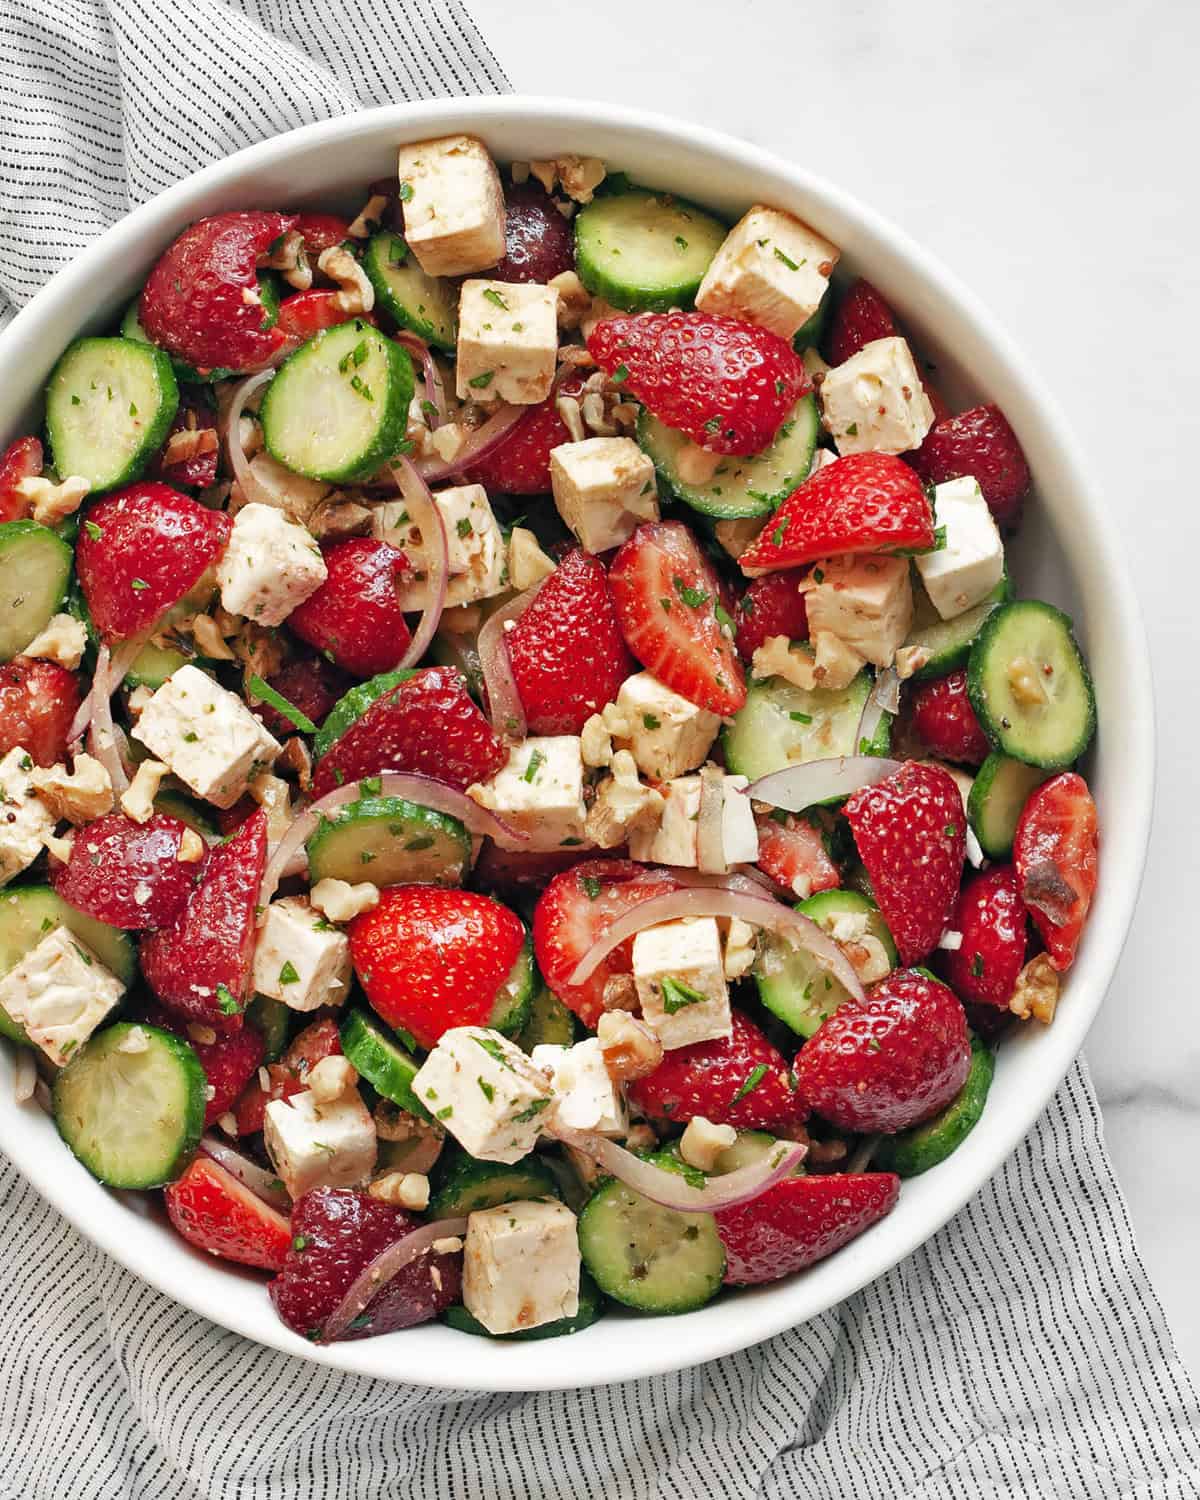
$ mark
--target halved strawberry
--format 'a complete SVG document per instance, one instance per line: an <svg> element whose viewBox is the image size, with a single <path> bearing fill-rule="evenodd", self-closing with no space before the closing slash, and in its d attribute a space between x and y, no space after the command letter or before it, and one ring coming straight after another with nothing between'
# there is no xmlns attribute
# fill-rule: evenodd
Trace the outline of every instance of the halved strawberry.
<svg viewBox="0 0 1200 1500"><path fill-rule="evenodd" d="M961 934L961 946L955 950L938 952L936 965L962 1002L1007 1008L1025 960L1027 944L1026 911L1021 899L1017 874L1011 865L1000 865L972 877L963 886L950 919L951 928Z"/></svg>
<svg viewBox="0 0 1200 1500"><path fill-rule="evenodd" d="M57 894L77 909L108 925L131 930L159 928L171 923L186 903L204 864L180 862L179 853L186 825L176 818L159 814L140 824L115 811L88 824L77 832L68 862L52 871L52 880Z"/></svg>
<svg viewBox="0 0 1200 1500"><path fill-rule="evenodd" d="M5 451L0 459L0 523L26 518L32 511L32 503L17 489L21 480L40 476L43 466L43 448L39 439L33 436L17 438Z"/></svg>
<svg viewBox="0 0 1200 1500"><path fill-rule="evenodd" d="M293 228L303 236L305 248L314 263L323 251L344 243L350 239L348 220L335 214L312 212L302 212L294 216Z"/></svg>
<svg viewBox="0 0 1200 1500"><path fill-rule="evenodd" d="M748 666L751 662L754 651L770 638L781 635L791 640L808 640L808 630L805 600L798 586L807 573L805 568L770 574L753 580L738 601L734 616L736 629L735 643L738 653Z"/></svg>
<svg viewBox="0 0 1200 1500"><path fill-rule="evenodd" d="M752 1202L716 1213L717 1229L726 1252L725 1284L733 1285L762 1284L790 1275L831 1254L890 1212L898 1198L900 1182L896 1174L879 1172L866 1174L808 1175L784 1179Z"/></svg>
<svg viewBox="0 0 1200 1500"><path fill-rule="evenodd" d="M912 725L922 742L933 755L939 758L968 765L980 765L989 753L990 746L967 695L967 672L961 669L936 680L918 685L913 693L911 703Z"/></svg>
<svg viewBox="0 0 1200 1500"><path fill-rule="evenodd" d="M801 899L840 886L840 872L827 851L821 830L801 816L777 809L756 818L759 846L758 867L775 881Z"/></svg>
<svg viewBox="0 0 1200 1500"><path fill-rule="evenodd" d="M321 549L328 570L326 580L287 617L287 628L348 671L365 678L396 667L412 639L399 603L396 585L409 565L404 553L384 541L356 536Z"/></svg>
<svg viewBox="0 0 1200 1500"><path fill-rule="evenodd" d="M502 850L490 839L485 839L473 866L472 884L507 903L517 905L524 910L520 897L543 891L554 877L580 863L595 857L595 849L571 847L545 851ZM623 858L623 851L614 851L609 857L616 859Z"/></svg>
<svg viewBox="0 0 1200 1500"><path fill-rule="evenodd" d="M785 500L738 562L749 577L840 555L932 548L935 543L933 513L923 488L907 464L890 454L869 452L850 454L818 470Z"/></svg>
<svg viewBox="0 0 1200 1500"><path fill-rule="evenodd" d="M1023 900L1057 971L1064 972L1073 962L1098 879L1098 814L1085 780L1075 772L1064 772L1036 789L1028 799L1019 821L1014 844L1014 861Z"/></svg>
<svg viewBox="0 0 1200 1500"><path fill-rule="evenodd" d="M151 626L167 609L182 600L225 549L232 525L228 514L211 509L161 483L146 481L130 485L91 505L81 525L76 546L76 570L95 628L109 641L125 639Z"/></svg>
<svg viewBox="0 0 1200 1500"><path fill-rule="evenodd" d="M542 185L532 179L523 184L505 185L505 233L506 251L503 259L490 270L478 273L492 280L546 284L556 276L574 268L573 230Z"/></svg>
<svg viewBox="0 0 1200 1500"><path fill-rule="evenodd" d="M337 326L356 317L374 323L373 315L345 311L339 292L317 288L287 296L281 301L276 330L291 342L303 342L326 329Z"/></svg>
<svg viewBox="0 0 1200 1500"><path fill-rule="evenodd" d="M924 481L936 485L967 474L976 479L999 527L1011 531L1019 522L1023 503L1032 479L1019 439L998 406L987 403L937 422L928 433L920 448L906 458Z"/></svg>
<svg viewBox="0 0 1200 1500"><path fill-rule="evenodd" d="M206 1155L198 1155L179 1178L163 1190L168 1216L174 1228L186 1241L218 1257L275 1272L282 1270L293 1237L288 1219L257 1197L221 1165Z"/></svg>
<svg viewBox="0 0 1200 1500"><path fill-rule="evenodd" d="M466 479L484 485L488 490L517 495L549 494L552 488L549 455L553 448L571 441L571 435L557 411L557 399L564 396L578 397L583 393L585 377L582 373L564 376L552 395L542 402L529 407L515 423L502 443L467 472Z"/></svg>
<svg viewBox="0 0 1200 1500"><path fill-rule="evenodd" d="M849 359L868 343L878 339L895 336L898 331L890 307L873 285L863 278L858 278L850 286L835 306L831 322L829 346L831 364L838 365Z"/></svg>
<svg viewBox="0 0 1200 1500"><path fill-rule="evenodd" d="M716 612L724 613L717 576L692 532L680 521L664 521L641 526L619 550L610 568L609 580L622 633L632 653L654 676L692 703L725 717L743 707L746 695L744 671L728 630Z"/></svg>
<svg viewBox="0 0 1200 1500"><path fill-rule="evenodd" d="M268 684L292 706L311 721L320 725L335 704L353 684L353 678L321 656L295 658L266 680ZM297 727L293 721L266 703L254 703L254 711L272 735L280 739L295 733Z"/></svg>
<svg viewBox="0 0 1200 1500"><path fill-rule="evenodd" d="M636 668L624 642L604 565L598 559L577 549L568 553L505 638L509 659L530 732L537 735L578 734L587 719L616 697L621 684Z"/></svg>
<svg viewBox="0 0 1200 1500"><path fill-rule="evenodd" d="M47 767L67 760L67 735L82 698L78 675L52 661L18 656L0 667L0 759L18 745L27 751L37 765Z"/></svg>

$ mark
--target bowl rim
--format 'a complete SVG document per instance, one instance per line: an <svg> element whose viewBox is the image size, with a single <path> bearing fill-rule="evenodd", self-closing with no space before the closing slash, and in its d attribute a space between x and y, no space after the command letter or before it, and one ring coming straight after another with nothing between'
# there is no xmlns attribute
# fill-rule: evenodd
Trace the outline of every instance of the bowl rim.
<svg viewBox="0 0 1200 1500"><path fill-rule="evenodd" d="M315 1347L279 1324L264 1294L262 1319L247 1318L180 1282L159 1264L152 1245L124 1237L125 1212L97 1215L75 1200L67 1174L45 1171L17 1113L0 1110L0 1146L43 1196L100 1249L171 1299L255 1342L347 1372L460 1391L518 1391L578 1388L665 1373L737 1352L820 1314L890 1270L939 1230L1000 1168L1033 1125L1074 1060L1111 981L1133 918L1150 836L1154 788L1154 710L1145 631L1125 558L1107 527L1094 523L1087 542L1096 560L1090 569L1108 580L1113 629L1133 670L1122 679L1123 754L1136 771L1120 808L1126 843L1119 890L1106 891L1107 921L1088 930L1087 993L1060 1010L1041 1050L1054 1059L1025 1094L1025 1108L973 1140L970 1165L949 1176L935 1210L904 1233L861 1237L835 1258L845 1269L834 1294L804 1299L805 1277L794 1277L738 1299L745 1313L683 1338L616 1338L605 1354L589 1334L579 1335L582 1368L563 1370L541 1345L484 1345L420 1371L420 1381L355 1355L376 1340ZM1079 520L1103 521L1101 493L1056 402L1029 361L972 292L905 232L829 180L772 152L710 128L658 113L601 102L534 95L455 97L375 107L296 129L242 149L200 169L128 213L61 269L0 333L0 361L19 360L36 348L40 324L52 309L86 293L94 272L126 255L141 263L146 247L187 222L189 207L224 180L279 165L296 156L394 128L397 141L427 133L476 132L485 137L496 123L654 134L667 147L783 178L795 196L817 201L901 262L917 281L937 290L938 304L979 339L1008 382L1025 390L1032 420L1054 436L1058 465Z"/></svg>

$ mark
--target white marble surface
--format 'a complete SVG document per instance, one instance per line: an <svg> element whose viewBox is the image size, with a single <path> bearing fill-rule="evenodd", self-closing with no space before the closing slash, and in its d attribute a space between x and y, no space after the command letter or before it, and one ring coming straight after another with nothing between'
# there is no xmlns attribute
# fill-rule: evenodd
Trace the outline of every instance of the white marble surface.
<svg viewBox="0 0 1200 1500"><path fill-rule="evenodd" d="M1095 460L1113 525L1128 547L1150 635L1161 738L1157 817L1140 907L1113 989L1086 1048L1141 1249L1193 1378L1200 1376L1200 1303L1193 1286L1200 1235L1200 1034L1191 944L1199 882L1200 801L1192 759L1199 736L1195 568L1200 554L1200 408L1192 362L1200 335L1200 216L1192 166L1200 119L1193 60L1200 54L1200 7L1161 0L1132 5L1006 0L985 7L954 0L845 0L828 7L783 0L652 0L618 10L568 8L555 0L476 0L474 10L516 89L630 103L693 119L805 161L864 198L932 249L988 302L1047 378Z"/></svg>

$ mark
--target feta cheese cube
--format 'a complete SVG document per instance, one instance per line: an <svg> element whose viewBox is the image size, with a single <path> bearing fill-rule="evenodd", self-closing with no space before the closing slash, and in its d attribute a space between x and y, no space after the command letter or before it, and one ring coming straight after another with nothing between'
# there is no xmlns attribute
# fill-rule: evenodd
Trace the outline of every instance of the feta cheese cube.
<svg viewBox="0 0 1200 1500"><path fill-rule="evenodd" d="M562 519L588 553L599 553L624 544L640 524L658 519L659 509L653 463L631 438L619 437L596 437L561 445L551 450L550 463L554 501Z"/></svg>
<svg viewBox="0 0 1200 1500"><path fill-rule="evenodd" d="M555 1099L551 1082L518 1047L496 1031L479 1027L458 1027L444 1033L412 1081L415 1094L437 1120L473 1157L512 1164L533 1149Z"/></svg>
<svg viewBox="0 0 1200 1500"><path fill-rule="evenodd" d="M448 606L460 606L498 595L506 588L504 539L483 486L472 484L448 488L432 496L442 519L447 541L449 571L446 600ZM428 602L427 557L419 527L412 520L405 501L387 501L372 507L373 536L404 551L411 565L399 581L399 596L402 609L409 611L425 610Z"/></svg>
<svg viewBox="0 0 1200 1500"><path fill-rule="evenodd" d="M480 271L495 265L505 254L505 209L503 191L496 168L483 142L471 136L457 135L401 146L398 156L398 172L406 241L426 276L458 276Z"/></svg>
<svg viewBox="0 0 1200 1500"><path fill-rule="evenodd" d="M633 973L644 1021L653 1029L666 1050L731 1035L732 1024L720 934L716 918L704 917L659 924L635 934L632 953Z"/></svg>
<svg viewBox="0 0 1200 1500"><path fill-rule="evenodd" d="M249 503L237 511L228 545L216 568L222 605L230 614L243 615L264 626L278 625L325 581L328 571L318 544L306 528L289 519L282 510L259 503Z"/></svg>
<svg viewBox="0 0 1200 1500"><path fill-rule="evenodd" d="M587 810L583 798L583 766L580 736L567 736L531 737L510 749L508 762L489 782L470 786L466 793L478 804L495 812L515 829L528 835L528 840L511 846L530 851L545 851L584 843Z"/></svg>
<svg viewBox="0 0 1200 1500"><path fill-rule="evenodd" d="M693 868L698 866L698 822L702 780L698 775L671 779L660 788L666 801L658 828L635 829L630 832L629 845L631 857L637 860ZM750 799L741 793L748 784L746 777L725 775L723 779L722 840L727 863L754 863L758 857L758 835Z"/></svg>
<svg viewBox="0 0 1200 1500"><path fill-rule="evenodd" d="M810 634L827 631L868 661L880 667L889 666L911 627L913 606L909 564L906 558L871 555L852 555L825 560L818 564L800 585L805 598Z"/></svg>
<svg viewBox="0 0 1200 1500"><path fill-rule="evenodd" d="M236 694L222 687L200 669L190 664L181 667L155 692L138 719L132 734L177 775L195 795L222 808L231 807L246 790L250 780L264 765L272 762L282 749Z"/></svg>
<svg viewBox="0 0 1200 1500"><path fill-rule="evenodd" d="M331 1101L319 1104L310 1090L267 1103L264 1121L264 1145L276 1172L294 1201L316 1187L353 1187L363 1183L375 1168L377 1148L375 1124L357 1089L350 1089Z"/></svg>
<svg viewBox="0 0 1200 1500"><path fill-rule="evenodd" d="M641 772L654 780L670 780L696 768L704 762L720 728L720 716L695 705L663 684L649 672L643 671L630 676L621 685L616 702L617 710L627 726L627 734L613 736L619 745L630 750Z"/></svg>
<svg viewBox="0 0 1200 1500"><path fill-rule="evenodd" d="M945 530L945 547L914 559L930 599L943 619L951 619L982 601L1002 579L1004 568L1004 550L999 530L976 479L967 475L934 487L935 525Z"/></svg>
<svg viewBox="0 0 1200 1500"><path fill-rule="evenodd" d="M0 761L0 887L36 861L46 839L54 833L55 818L36 793L32 774L35 768L32 756L22 746L14 746Z"/></svg>
<svg viewBox="0 0 1200 1500"><path fill-rule="evenodd" d="M753 206L731 230L707 270L696 296L696 306L704 311L740 318L768 329L789 340L815 312L824 295L840 253L837 248L793 215L760 204Z"/></svg>
<svg viewBox="0 0 1200 1500"><path fill-rule="evenodd" d="M896 335L867 343L858 353L826 373L819 389L825 425L832 435L840 455L865 451L899 454L919 447L934 421L934 411L924 389L907 341Z"/></svg>
<svg viewBox="0 0 1200 1500"><path fill-rule="evenodd" d="M55 1064L62 1067L76 1049L83 1044L120 1000L125 987L69 929L61 926L48 934L0 980L0 1007L14 1021L23 1026L29 1038Z"/></svg>
<svg viewBox="0 0 1200 1500"><path fill-rule="evenodd" d="M556 1120L571 1129L593 1131L614 1138L624 1138L629 1129L629 1112L621 1089L607 1070L600 1039L591 1037L570 1047L545 1044L534 1047L531 1057L534 1065L549 1073L557 1100Z"/></svg>
<svg viewBox="0 0 1200 1500"><path fill-rule="evenodd" d="M562 1203L546 1201L517 1201L469 1215L463 1262L463 1302L469 1312L493 1334L511 1333L574 1316L577 1311L581 1263L575 1215Z"/></svg>
<svg viewBox="0 0 1200 1500"><path fill-rule="evenodd" d="M556 369L558 341L556 291L541 284L467 280L460 290L456 372L456 390L460 400L490 401L498 400L519 404L533 404L544 400L550 393Z"/></svg>
<svg viewBox="0 0 1200 1500"><path fill-rule="evenodd" d="M268 907L254 954L253 981L255 990L304 1013L326 1005L340 1005L347 995L351 973L350 943L345 935L331 926L306 900L290 896L274 902Z"/></svg>

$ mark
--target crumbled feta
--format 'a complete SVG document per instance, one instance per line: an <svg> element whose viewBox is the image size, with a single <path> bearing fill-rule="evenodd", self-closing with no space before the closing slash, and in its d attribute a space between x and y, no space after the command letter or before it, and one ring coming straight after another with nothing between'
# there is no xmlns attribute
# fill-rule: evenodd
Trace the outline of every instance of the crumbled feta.
<svg viewBox="0 0 1200 1500"><path fill-rule="evenodd" d="M982 601L999 583L1004 573L1004 549L998 528L976 479L967 475L936 486L934 492L935 526L944 530L945 544L939 550L916 557L915 563L930 599L943 619L952 619Z"/></svg>
<svg viewBox="0 0 1200 1500"><path fill-rule="evenodd" d="M918 448L934 422L934 411L923 387L911 352L905 339L894 336L871 341L849 359L826 373L819 388L824 422L834 439L840 455L868 451L898 454Z"/></svg>
<svg viewBox="0 0 1200 1500"><path fill-rule="evenodd" d="M556 570L556 564L541 547L534 533L525 527L513 526L509 542L509 580L512 587L520 593L533 587Z"/></svg>
<svg viewBox="0 0 1200 1500"><path fill-rule="evenodd" d="M36 861L47 838L53 834L56 819L36 794L32 777L34 763L31 755L21 746L15 746L0 761L0 887Z"/></svg>
<svg viewBox="0 0 1200 1500"><path fill-rule="evenodd" d="M531 1054L534 1065L549 1073L557 1100L557 1121L571 1129L595 1132L613 1138L624 1138L629 1126L629 1113L621 1089L608 1072L601 1041L596 1037L591 1037L570 1047L545 1044L535 1046Z"/></svg>
<svg viewBox="0 0 1200 1500"><path fill-rule="evenodd" d="M469 1215L463 1262L463 1301L468 1311L494 1335L532 1328L577 1314L581 1262L575 1216L562 1202L518 1201Z"/></svg>
<svg viewBox="0 0 1200 1500"><path fill-rule="evenodd" d="M669 780L660 788L666 801L658 828L634 829L629 840L630 856L636 860L693 868L698 866L698 822L702 779L696 775ZM748 783L746 777L725 775L722 779L722 842L727 864L756 862L758 857L758 837L751 800L742 794Z"/></svg>
<svg viewBox="0 0 1200 1500"><path fill-rule="evenodd" d="M65 613L53 615L39 634L26 646L21 654L28 657L49 660L69 670L74 670L79 667L87 642L87 633L83 622Z"/></svg>
<svg viewBox="0 0 1200 1500"><path fill-rule="evenodd" d="M754 650L752 661L752 675L760 680L772 677L779 677L807 691L819 688L839 690L848 686L865 664L865 658L827 631L816 631L810 641L793 643L784 635L770 637Z"/></svg>
<svg viewBox="0 0 1200 1500"><path fill-rule="evenodd" d="M325 1005L340 1005L347 995L352 970L348 938L317 913L306 899L288 896L270 904L260 931L254 957L253 978L255 991L281 1001L293 1010L307 1012Z"/></svg>
<svg viewBox="0 0 1200 1500"><path fill-rule="evenodd" d="M909 565L906 558L871 555L853 555L824 560L815 567L802 583L811 634L825 630L870 662L881 667L889 666L911 627L913 607Z"/></svg>
<svg viewBox="0 0 1200 1500"><path fill-rule="evenodd" d="M447 605L453 608L495 596L506 588L504 539L483 486L472 483L443 490L433 495L446 535L448 562ZM422 536L404 501L387 501L372 507L372 528L374 536L404 551L411 565L399 581L399 596L402 610L423 610L428 604L428 557Z"/></svg>
<svg viewBox="0 0 1200 1500"><path fill-rule="evenodd" d="M229 613L246 616L265 626L278 625L327 579L327 568L317 543L305 527L287 518L282 511L261 503L250 503L238 510L226 549L216 567L222 605Z"/></svg>
<svg viewBox="0 0 1200 1500"><path fill-rule="evenodd" d="M759 204L751 208L728 234L708 268L696 296L696 306L705 311L739 318L767 329L790 341L821 303L840 253L837 248L793 215Z"/></svg>
<svg viewBox="0 0 1200 1500"><path fill-rule="evenodd" d="M588 553L601 553L623 544L642 523L658 520L659 511L657 490L652 460L628 437L595 437L564 444L551 450L550 463L554 502L564 523Z"/></svg>
<svg viewBox="0 0 1200 1500"><path fill-rule="evenodd" d="M110 812L114 804L114 793L110 776L103 764L86 754L80 753L74 757L72 773L68 774L63 764L47 768L35 767L29 776L32 786L55 820L64 819L76 825L88 823Z"/></svg>
<svg viewBox="0 0 1200 1500"><path fill-rule="evenodd" d="M121 998L125 986L69 928L59 927L50 932L0 980L0 1008L26 1031L29 1038L57 1066L65 1065L72 1053L88 1039Z"/></svg>
<svg viewBox="0 0 1200 1500"><path fill-rule="evenodd" d="M554 1091L548 1079L519 1048L496 1031L479 1027L458 1027L445 1032L412 1081L414 1092L432 1115L470 1154L484 1160L514 1163L533 1149L554 1103Z"/></svg>
<svg viewBox="0 0 1200 1500"><path fill-rule="evenodd" d="M463 276L492 267L505 255L505 209L503 191L495 165L483 143L472 136L458 135L401 146L398 157L398 173L406 241L426 276Z"/></svg>
<svg viewBox="0 0 1200 1500"><path fill-rule="evenodd" d="M528 834L528 839L515 846L527 851L543 851L584 844L587 811L583 797L583 766L580 737L566 736L533 736L510 748L508 761L489 782L468 786L467 793L478 805L493 811L519 833Z"/></svg>
<svg viewBox="0 0 1200 1500"><path fill-rule="evenodd" d="M330 1102L321 1105L308 1089L287 1099L271 1100L266 1106L264 1122L264 1144L273 1167L293 1200L316 1187L354 1187L364 1182L375 1169L377 1145L374 1123L357 1090L352 1089Z"/></svg>
<svg viewBox="0 0 1200 1500"><path fill-rule="evenodd" d="M634 938L632 954L633 974L645 1022L656 1032L664 1048L671 1049L731 1035L732 1023L719 929L715 918L704 917L668 922L640 931Z"/></svg>
<svg viewBox="0 0 1200 1500"><path fill-rule="evenodd" d="M377 886L369 882L351 884L342 880L326 877L313 885L308 895L311 905L331 922L346 924L362 912L373 908L379 904L380 892Z"/></svg>
<svg viewBox="0 0 1200 1500"><path fill-rule="evenodd" d="M546 285L468 279L460 289L455 390L460 400L501 401L525 405L541 402L549 395L557 366L557 293Z"/></svg>

